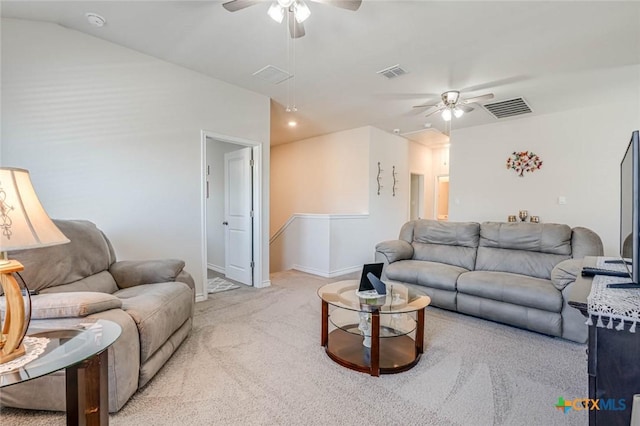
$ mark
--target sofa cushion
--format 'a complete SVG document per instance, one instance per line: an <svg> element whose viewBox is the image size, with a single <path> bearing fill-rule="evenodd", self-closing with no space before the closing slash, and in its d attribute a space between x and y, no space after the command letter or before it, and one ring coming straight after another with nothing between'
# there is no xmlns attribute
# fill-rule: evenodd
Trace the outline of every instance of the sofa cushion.
<svg viewBox="0 0 640 426"><path fill-rule="evenodd" d="M113 294L121 299L123 304L122 308L134 319L140 334L140 363L146 362L191 315L193 302L193 293L187 284L176 282L148 284L132 287L117 291Z"/></svg>
<svg viewBox="0 0 640 426"><path fill-rule="evenodd" d="M471 271L460 275L457 282L457 289L459 293L472 295L493 300L557 313L561 312L563 301L561 293L552 285L551 281L518 274L486 271Z"/></svg>
<svg viewBox="0 0 640 426"><path fill-rule="evenodd" d="M98 292L111 294L118 290L116 283L112 275L107 271L103 271L74 282L45 288L39 291L42 293L79 292L85 291L90 292Z"/></svg>
<svg viewBox="0 0 640 426"><path fill-rule="evenodd" d="M548 224L534 223L508 223L486 222L480 226L480 246L507 249L522 250L567 256L571 256L571 241L572 233L571 229L568 225L547 223Z"/></svg>
<svg viewBox="0 0 640 426"><path fill-rule="evenodd" d="M386 274L387 278L393 280L411 284L416 284L439 289L455 291L457 278L464 272L468 271L463 268L447 264L427 261L411 260L402 260L388 265L386 269Z"/></svg>
<svg viewBox="0 0 640 426"><path fill-rule="evenodd" d="M479 224L462 222L443 222L432 220L416 220L414 224L412 245L414 249L413 259L450 264L469 270L474 269L479 238Z"/></svg>
<svg viewBox="0 0 640 426"><path fill-rule="evenodd" d="M44 294L35 295L31 297L31 319L46 319L76 317L82 317L107 310L120 308L122 304L121 300L110 294L96 292L83 291L79 292L71 292Z"/></svg>
<svg viewBox="0 0 640 426"><path fill-rule="evenodd" d="M34 249L21 250L12 252L10 257L21 262L25 268L21 274L30 290L41 290L45 288L71 283L85 278L106 270L115 260L112 254L110 245L100 230L92 222L81 220L53 220L56 225L70 241L66 244Z"/></svg>
<svg viewBox="0 0 640 426"><path fill-rule="evenodd" d="M485 222L480 227L480 238L475 270L508 272L546 279L550 279L552 269L558 263L571 257L571 228L566 225L554 224L520 223L503 223Z"/></svg>

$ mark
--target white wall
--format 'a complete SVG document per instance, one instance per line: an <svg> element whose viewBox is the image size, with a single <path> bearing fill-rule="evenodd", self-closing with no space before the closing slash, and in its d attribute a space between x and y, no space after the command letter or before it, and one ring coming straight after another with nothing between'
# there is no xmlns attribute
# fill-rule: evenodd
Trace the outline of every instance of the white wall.
<svg viewBox="0 0 640 426"><path fill-rule="evenodd" d="M224 274L225 264L225 226L222 224L224 220L224 195L225 187L224 164L224 154L242 149L247 147L240 145L232 144L207 138L207 164L209 167L209 174L208 178L209 186L209 197L207 200L207 266L212 269Z"/></svg>
<svg viewBox="0 0 640 426"><path fill-rule="evenodd" d="M380 241L397 238L401 226L409 219L410 184L409 161L409 141L403 138L372 127L366 127L285 145L273 148L272 157L274 166L300 170L294 176L291 171L278 170L282 175L276 179L275 172L272 181L273 209L277 200L285 198L280 192L295 200L290 205L298 205L301 212L293 212L294 216L283 230L277 227L271 246L271 269L275 271L293 268L325 276L335 276L360 269L364 263L371 262L374 258L375 245ZM291 179L303 180L304 171L298 169L296 163L288 163L295 158L308 158L325 155L320 153L326 145L328 153L338 150L343 154L337 161L327 162L324 166L323 174L349 177L365 188L353 193L353 197L345 199L340 192L343 186L350 186L345 180L311 180L310 188L317 193L326 194L325 203L318 207L309 201L308 190L303 187L293 192ZM384 170L381 176L383 187L378 195L377 181L378 161ZM396 166L397 184L395 197L393 193L392 166ZM348 210L355 206L362 207L360 203L366 199L364 214ZM308 214L314 207L323 211L318 212L312 211ZM350 168L344 166L349 164L354 165Z"/></svg>
<svg viewBox="0 0 640 426"><path fill-rule="evenodd" d="M268 281L269 165L269 134L270 106L268 98L102 40L52 24L18 20L2 19L2 165L28 168L42 203L53 218L84 218L95 222L111 240L120 259L137 259L175 257L183 259L196 280L198 294L203 295L202 222L201 130L252 140L267 146L263 150L263 284Z"/></svg>
<svg viewBox="0 0 640 426"><path fill-rule="evenodd" d="M346 214L367 212L368 208L369 128L363 127L312 138L292 143L278 145L271 148L272 173L271 178L271 236L295 213L329 214L334 213Z"/></svg>
<svg viewBox="0 0 640 426"><path fill-rule="evenodd" d="M530 215L539 216L542 222L566 223L571 226L585 226L597 232L603 240L606 255L616 255L619 251L619 165L632 131L640 127L640 108L637 100L573 110L560 113L518 119L478 127L456 130L451 137L450 210L450 221L506 221L508 216L526 208ZM532 151L544 160L541 170L519 177L511 170L506 170L506 162L512 151ZM567 205L558 205L558 196L566 197Z"/></svg>
<svg viewBox="0 0 640 426"><path fill-rule="evenodd" d="M409 141L403 138L370 126L371 134L370 163L369 178L370 183L369 196L369 212L372 223L372 229L370 236L371 257L373 256L376 243L384 240L397 239L401 226L408 220L410 213L410 196ZM381 163L383 169L382 178L383 187L379 196L375 182L377 172L377 162ZM395 197L392 190L393 186L392 167L396 167L397 178L398 182L396 186Z"/></svg>

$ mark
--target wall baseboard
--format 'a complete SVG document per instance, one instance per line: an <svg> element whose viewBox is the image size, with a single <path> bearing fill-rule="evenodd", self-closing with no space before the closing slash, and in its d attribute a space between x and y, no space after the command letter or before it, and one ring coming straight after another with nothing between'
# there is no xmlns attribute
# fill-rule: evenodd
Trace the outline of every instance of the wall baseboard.
<svg viewBox="0 0 640 426"><path fill-rule="evenodd" d="M354 266L346 268L342 268L338 270L328 271L320 270L299 265L293 265L292 268L296 270L314 275L320 276L326 278L333 278L352 273L359 272L362 268L362 266Z"/></svg>
<svg viewBox="0 0 640 426"><path fill-rule="evenodd" d="M225 269L226 268L222 267L208 263L207 264L207 269L209 269L222 274L225 274Z"/></svg>
<svg viewBox="0 0 640 426"><path fill-rule="evenodd" d="M270 287L271 285L271 281L269 280L265 280L253 287L258 288L263 288Z"/></svg>

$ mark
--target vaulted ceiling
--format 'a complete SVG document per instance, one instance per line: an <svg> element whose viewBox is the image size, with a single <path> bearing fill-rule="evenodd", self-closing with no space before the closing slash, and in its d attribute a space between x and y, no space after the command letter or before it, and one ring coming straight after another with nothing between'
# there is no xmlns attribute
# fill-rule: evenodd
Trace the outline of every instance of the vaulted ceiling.
<svg viewBox="0 0 640 426"><path fill-rule="evenodd" d="M327 133L367 125L411 135L430 126L433 130L423 133L427 141L440 141L439 132L448 130L439 114L424 117L425 109L415 109L411 106L439 100L441 92L459 89L466 98L490 92L496 95L491 102L523 97L535 114L544 114L617 100L640 100L640 2L580 2L388 1L364 0L359 10L354 12L307 0L312 15L305 23L306 35L292 42L285 24L278 24L267 16L269 1L232 13L224 9L218 1L2 1L2 16L51 22L122 45L270 97L272 101L272 144L284 143ZM450 122L453 129L490 123L498 120L476 104L474 111ZM294 79L276 85L252 75L269 64L296 75ZM380 75L376 71L398 64L408 73L390 80ZM94 11L108 20L101 29L89 24L84 14ZM296 113L285 113L285 107L296 103ZM299 124L293 129L286 125L292 116Z"/></svg>

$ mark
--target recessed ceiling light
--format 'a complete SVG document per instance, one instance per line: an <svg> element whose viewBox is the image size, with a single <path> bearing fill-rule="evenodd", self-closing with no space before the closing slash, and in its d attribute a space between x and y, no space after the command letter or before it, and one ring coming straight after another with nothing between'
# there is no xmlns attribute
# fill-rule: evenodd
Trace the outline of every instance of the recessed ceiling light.
<svg viewBox="0 0 640 426"><path fill-rule="evenodd" d="M292 120L288 122L288 126L291 127L295 127L297 126L297 122Z"/></svg>
<svg viewBox="0 0 640 426"><path fill-rule="evenodd" d="M86 13L85 15L89 23L97 27L103 27L106 23L106 19L99 15L95 13Z"/></svg>

